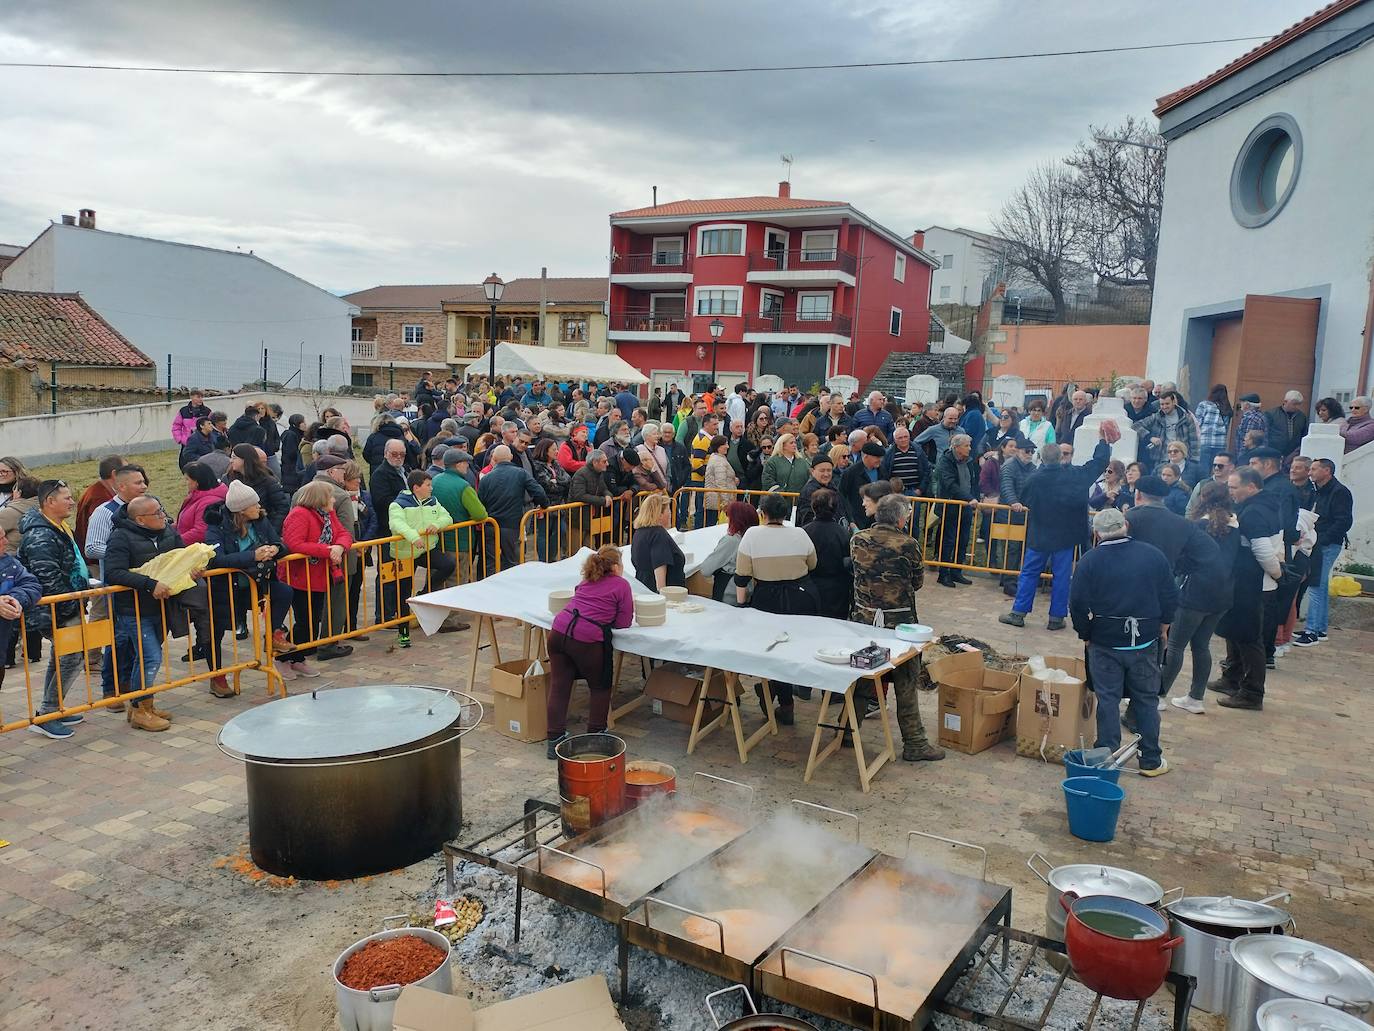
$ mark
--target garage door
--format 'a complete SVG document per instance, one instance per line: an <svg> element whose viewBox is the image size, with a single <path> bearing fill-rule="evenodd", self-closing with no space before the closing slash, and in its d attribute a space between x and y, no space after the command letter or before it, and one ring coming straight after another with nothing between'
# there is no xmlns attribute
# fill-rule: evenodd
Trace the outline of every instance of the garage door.
<svg viewBox="0 0 1374 1031"><path fill-rule="evenodd" d="M797 385L804 391L810 391L814 386L825 383L827 370L828 347L820 345L762 344L760 354L760 375L777 375L788 385Z"/></svg>

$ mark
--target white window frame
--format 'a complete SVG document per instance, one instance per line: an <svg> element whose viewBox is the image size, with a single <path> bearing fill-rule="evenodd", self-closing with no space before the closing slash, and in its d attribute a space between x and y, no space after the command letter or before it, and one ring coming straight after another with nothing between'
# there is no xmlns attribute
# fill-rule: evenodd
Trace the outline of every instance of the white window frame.
<svg viewBox="0 0 1374 1031"><path fill-rule="evenodd" d="M742 288L734 285L721 284L719 285L704 285L694 287L691 312L692 316L733 317L742 317ZM699 307L699 298L703 291L722 291L734 294L736 311L732 314L720 312L700 312Z"/></svg>
<svg viewBox="0 0 1374 1031"><path fill-rule="evenodd" d="M351 326L351 342L363 342L363 331L361 326Z"/></svg>
<svg viewBox="0 0 1374 1031"><path fill-rule="evenodd" d="M948 285L939 286L939 299L944 300L952 298L952 287Z"/></svg>
<svg viewBox="0 0 1374 1031"><path fill-rule="evenodd" d="M671 292L654 292L649 295L650 302L649 306L650 310L650 317L651 321L657 318L656 305L657 299L664 297L679 299L683 301L683 312L681 317L685 318L691 315L686 309L687 305L687 298L685 293Z"/></svg>
<svg viewBox="0 0 1374 1031"><path fill-rule="evenodd" d="M401 344L408 346L423 346L425 342L424 337L424 324L403 324L401 328ZM416 337L418 339L407 339L408 335ZM412 334L408 332L414 330L419 332Z"/></svg>
<svg viewBox="0 0 1374 1031"><path fill-rule="evenodd" d="M951 253L942 255L941 264L941 269L950 269L954 268L954 261L955 255Z"/></svg>
<svg viewBox="0 0 1374 1031"><path fill-rule="evenodd" d="M560 343L570 342L578 346L588 346L590 339L590 317L585 313L568 313L558 315L558 337ZM564 334L564 324L570 321L577 321L582 323L582 337L571 337Z"/></svg>
<svg viewBox="0 0 1374 1031"><path fill-rule="evenodd" d="M742 223L716 223L697 227L696 251L697 257L734 256L743 256L747 243L747 226ZM703 251L702 246L703 235L707 232L717 230L738 230L740 234L740 249L735 252L715 252L707 253Z"/></svg>
<svg viewBox="0 0 1374 1031"><path fill-rule="evenodd" d="M769 254L769 245L775 237L781 237L782 247L782 262L780 267L785 269L788 265L790 242L790 231L774 227L766 227L764 235L764 255Z"/></svg>
<svg viewBox="0 0 1374 1031"><path fill-rule="evenodd" d="M833 261L837 257L838 247L838 230L805 230L801 232L800 262L821 261ZM829 237L828 245L823 246L807 245L808 238L820 237L822 236ZM814 251L829 252L829 257L809 258L807 254Z"/></svg>
<svg viewBox="0 0 1374 1031"><path fill-rule="evenodd" d="M896 337L900 337L901 333L903 313L901 308L893 306L890 308L889 325L889 335ZM893 315L896 315L896 332L893 331Z"/></svg>
<svg viewBox="0 0 1374 1031"><path fill-rule="evenodd" d="M834 292L829 290L816 290L814 291L799 291L797 295L795 319L798 323L809 321L824 322L834 321ZM826 308L827 315L825 319L808 320L803 317L802 299L810 297L823 297L828 302Z"/></svg>
<svg viewBox="0 0 1374 1031"><path fill-rule="evenodd" d="M759 317L766 317L766 310L764 306L764 296L771 295L778 297L780 302L778 310L781 311L785 302L786 296L784 291L771 288L761 288L759 302Z"/></svg>
<svg viewBox="0 0 1374 1031"><path fill-rule="evenodd" d="M677 267L685 264L686 244L684 236L667 236L663 237L652 237L651 265L655 267ZM659 262L658 257L660 250L660 242L677 242L678 262Z"/></svg>
<svg viewBox="0 0 1374 1031"><path fill-rule="evenodd" d="M906 255L899 251L894 253L894 262L893 277L895 281L904 282L907 264L907 260Z"/></svg>

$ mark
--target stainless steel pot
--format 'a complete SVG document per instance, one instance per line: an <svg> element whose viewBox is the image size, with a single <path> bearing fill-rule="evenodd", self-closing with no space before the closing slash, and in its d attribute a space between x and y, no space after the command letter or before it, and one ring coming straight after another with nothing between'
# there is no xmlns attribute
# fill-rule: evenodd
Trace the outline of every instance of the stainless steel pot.
<svg viewBox="0 0 1374 1031"><path fill-rule="evenodd" d="M759 1013L747 987L741 984L736 984L709 994L704 1000L716 1031L757 1031L757 1029L768 1029L779 1028L785 1031L818 1031L816 1025L801 1019L777 1014ZM749 1012L742 1016L723 1024L714 1011L712 1000L737 991L741 993Z"/></svg>
<svg viewBox="0 0 1374 1031"><path fill-rule="evenodd" d="M1166 906L1173 935L1183 938L1183 944L1173 955L1171 970L1196 978L1197 983L1192 1002L1193 1007L1209 1013L1223 1013L1227 1005L1234 966L1231 954L1231 941L1243 935L1256 933L1273 934L1291 933L1296 929L1289 912L1269 904L1281 899L1286 901L1290 896L1284 892L1256 901L1240 900L1228 897L1184 897Z"/></svg>
<svg viewBox="0 0 1374 1031"><path fill-rule="evenodd" d="M395 1003L404 985L379 986L366 991L349 988L338 979L348 958L371 942L409 935L419 937L443 950L445 959L436 970L412 984L446 994L452 994L451 945L444 935L434 930L410 927L404 914L383 919L381 931L357 941L339 956L333 967L340 1031L392 1031ZM403 927L387 928L394 921L403 921Z"/></svg>
<svg viewBox="0 0 1374 1031"><path fill-rule="evenodd" d="M1280 999L1297 998L1326 1004L1367 1021L1374 1010L1374 973L1357 961L1326 946L1285 935L1251 934L1232 940L1231 950L1236 966L1229 995L1226 1016L1228 1031L1250 1031L1255 1026L1259 1008L1265 1003Z"/></svg>
<svg viewBox="0 0 1374 1031"><path fill-rule="evenodd" d="M1069 891L1080 897L1110 895L1129 899L1153 907L1160 906L1165 893L1156 881L1132 871L1099 864L1075 864L1053 867L1043 855L1036 852L1027 860L1027 865L1048 887L1045 909L1046 936L1057 941L1064 941L1066 915L1060 898ZM1046 955L1051 964L1062 971L1068 967L1067 957L1056 952ZM1044 873L1035 865L1038 859L1044 866Z"/></svg>
<svg viewBox="0 0 1374 1031"><path fill-rule="evenodd" d="M1266 1002L1258 1010L1256 1020L1259 1031L1374 1031L1370 1025L1340 1010L1319 1003L1296 999L1283 999Z"/></svg>

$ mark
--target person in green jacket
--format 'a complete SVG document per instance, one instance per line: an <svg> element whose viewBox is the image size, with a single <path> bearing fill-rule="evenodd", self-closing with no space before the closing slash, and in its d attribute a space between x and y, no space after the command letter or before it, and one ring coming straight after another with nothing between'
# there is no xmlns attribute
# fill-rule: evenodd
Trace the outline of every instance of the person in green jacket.
<svg viewBox="0 0 1374 1031"><path fill-rule="evenodd" d="M447 512L451 523L459 523L484 520L489 516L468 476L473 457L461 447L453 446L444 451L441 461L445 470L433 479L432 488L433 496ZM445 532L440 545L444 551L454 556L467 555L471 550L472 529L464 528Z"/></svg>
<svg viewBox="0 0 1374 1031"><path fill-rule="evenodd" d="M776 490L788 494L799 494L810 477L810 465L806 458L799 454L796 437L788 432L777 437L773 455L764 464L762 472L762 487L766 490Z"/></svg>
<svg viewBox="0 0 1374 1031"><path fill-rule="evenodd" d="M432 478L427 471L411 471L407 477L407 490L401 492L388 508L389 528L403 539L392 546L392 557L398 564L408 559L413 560L415 570L427 570L426 589L430 592L438 590L455 571L456 563L453 557L437 547L443 529L450 524L450 515L432 494ZM413 573L382 585L383 620L396 619L402 600L408 601L413 592ZM398 647L410 647L408 623L398 627Z"/></svg>

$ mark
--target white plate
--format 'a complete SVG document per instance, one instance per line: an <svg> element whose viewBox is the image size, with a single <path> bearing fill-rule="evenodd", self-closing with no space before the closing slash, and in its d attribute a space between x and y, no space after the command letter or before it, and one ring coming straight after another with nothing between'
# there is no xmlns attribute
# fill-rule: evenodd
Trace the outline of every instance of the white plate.
<svg viewBox="0 0 1374 1031"><path fill-rule="evenodd" d="M849 649L834 647L817 649L814 656L817 660L831 664L840 665L849 665L851 653Z"/></svg>

